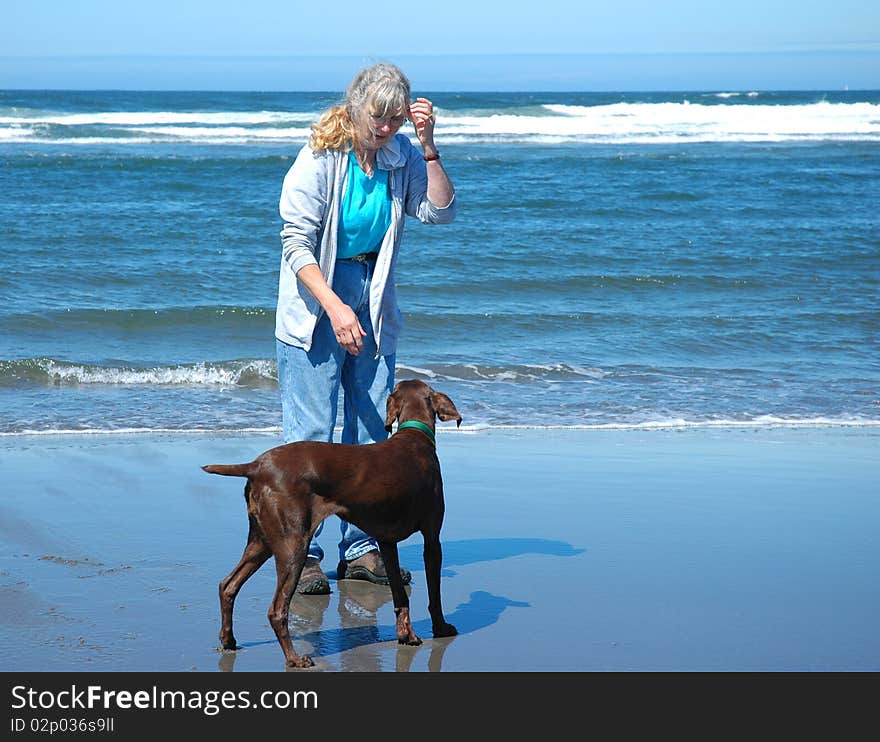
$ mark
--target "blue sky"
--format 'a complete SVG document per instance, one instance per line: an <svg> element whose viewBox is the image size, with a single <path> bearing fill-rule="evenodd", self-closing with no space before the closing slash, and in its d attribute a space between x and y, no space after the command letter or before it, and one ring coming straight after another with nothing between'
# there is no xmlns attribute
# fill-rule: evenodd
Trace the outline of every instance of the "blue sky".
<svg viewBox="0 0 880 742"><path fill-rule="evenodd" d="M624 90L681 89L880 88L880 0L738 0L725 3L693 0L542 0L526 3L515 0L445 0L441 3L299 2L295 0L141 0L0 0L0 88L250 89L255 90L339 90L363 63L384 58L402 64L417 87L427 90Z"/></svg>

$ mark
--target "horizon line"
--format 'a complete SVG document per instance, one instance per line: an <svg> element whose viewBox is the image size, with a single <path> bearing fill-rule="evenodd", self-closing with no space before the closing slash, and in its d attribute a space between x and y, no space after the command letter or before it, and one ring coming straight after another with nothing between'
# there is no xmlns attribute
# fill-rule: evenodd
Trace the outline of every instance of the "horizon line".
<svg viewBox="0 0 880 742"><path fill-rule="evenodd" d="M76 52L61 54L0 54L0 60L123 59L194 59L219 60L288 60L292 59L335 60L372 59L379 61L394 58L431 59L509 57L535 57L554 58L577 57L637 57L734 56L842 54L851 55L880 55L880 45L876 48L846 48L826 47L787 49L749 50L640 51L570 52L497 52L440 53L404 53L388 55L366 54L325 54L319 53L297 54L260 54L252 53L230 54L196 53L86 53Z"/></svg>

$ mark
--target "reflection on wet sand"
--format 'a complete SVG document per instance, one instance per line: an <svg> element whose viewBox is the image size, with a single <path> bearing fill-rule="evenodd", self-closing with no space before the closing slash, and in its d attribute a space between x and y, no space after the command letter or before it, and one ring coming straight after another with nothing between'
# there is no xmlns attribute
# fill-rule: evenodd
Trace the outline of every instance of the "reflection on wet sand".
<svg viewBox="0 0 880 742"><path fill-rule="evenodd" d="M316 661L315 670L354 672L409 671L417 653L427 648L431 652L426 664L430 672L442 671L443 655L455 638L432 639L430 618L414 622L416 633L425 641L421 647L397 644L394 624L379 625L377 615L380 608L391 601L391 592L387 587L354 580L336 581L336 595L295 595L291 602L289 623L297 651L311 656ZM484 591L473 592L467 602L460 605L446 617L459 628L459 634L474 632L495 624L508 607L529 607L528 603L512 600ZM219 670L229 672L234 670L236 652L221 652ZM339 625L334 627L332 618L324 615L332 602L336 602ZM389 664L391 644L396 647L393 669ZM243 648L276 642L242 644ZM331 657L338 657L338 667L331 664Z"/></svg>
<svg viewBox="0 0 880 742"><path fill-rule="evenodd" d="M425 641L421 648L397 644L394 623L379 625L377 614L381 608L392 601L389 587L356 580L335 580L334 594L321 596L295 594L291 601L289 623L296 651L311 656L316 663L315 670L358 672L381 671L409 671L417 652L430 648L428 671L441 671L443 654L455 638L433 639L430 618L413 621L414 631ZM535 538L490 538L452 541L444 544L444 577L453 577L456 573L448 568L535 554L568 557L580 555L585 551L563 541ZM446 618L457 627L459 635L478 631L493 626L507 608L530 607L528 603L480 590L472 592L467 602L459 605ZM401 548L402 559L418 563L420 545ZM219 665L222 672L234 669L235 653L223 653ZM325 613L333 602L337 608L337 617L326 617ZM390 646L396 647L393 667L390 662ZM245 643L240 644L244 648L272 642ZM338 658L338 665L332 664L332 658ZM411 594L412 587L407 585L407 595ZM333 580L336 573L327 575Z"/></svg>

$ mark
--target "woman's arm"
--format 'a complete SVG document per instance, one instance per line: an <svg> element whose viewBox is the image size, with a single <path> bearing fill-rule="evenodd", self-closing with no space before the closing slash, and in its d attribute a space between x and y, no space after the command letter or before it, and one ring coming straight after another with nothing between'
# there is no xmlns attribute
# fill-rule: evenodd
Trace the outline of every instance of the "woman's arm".
<svg viewBox="0 0 880 742"><path fill-rule="evenodd" d="M307 264L296 273L298 279L319 302L327 314L333 328L337 341L347 352L353 355L358 355L363 346L362 338L367 334L359 322L355 313L348 305L343 302L327 283L318 265L314 264Z"/></svg>
<svg viewBox="0 0 880 742"><path fill-rule="evenodd" d="M327 169L329 165L328 158L317 156L305 145L284 178L278 209L284 224L281 233L282 257L295 274L304 266L318 262L318 247L324 222L329 209L327 186Z"/></svg>
<svg viewBox="0 0 880 742"><path fill-rule="evenodd" d="M435 119L432 102L424 98L419 98L410 106L409 117L413 122L417 136L423 150L423 155L426 159L427 183L427 197L431 204L441 208L447 208L451 203L454 196L454 187L440 159L434 140Z"/></svg>

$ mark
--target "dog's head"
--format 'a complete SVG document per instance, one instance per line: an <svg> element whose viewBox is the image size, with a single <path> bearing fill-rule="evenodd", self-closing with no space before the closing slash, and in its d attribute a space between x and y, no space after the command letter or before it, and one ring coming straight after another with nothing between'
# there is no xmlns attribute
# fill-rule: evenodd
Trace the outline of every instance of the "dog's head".
<svg viewBox="0 0 880 742"><path fill-rule="evenodd" d="M450 397L434 390L430 386L419 380L405 380L398 383L388 398L386 405L386 418L385 427L387 432L391 432L394 421L404 422L416 420L429 425L433 430L436 417L443 421L455 420L459 427L461 423L461 417Z"/></svg>

